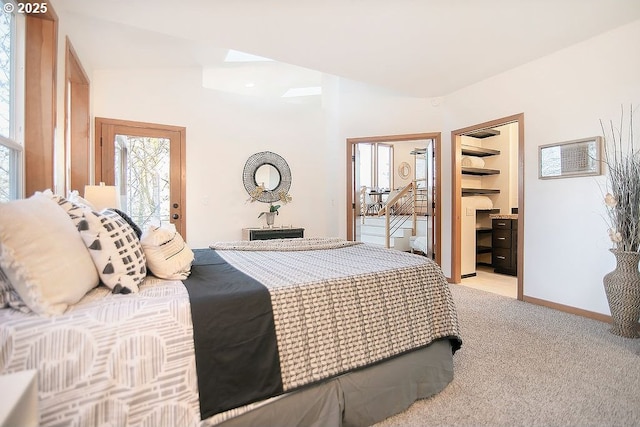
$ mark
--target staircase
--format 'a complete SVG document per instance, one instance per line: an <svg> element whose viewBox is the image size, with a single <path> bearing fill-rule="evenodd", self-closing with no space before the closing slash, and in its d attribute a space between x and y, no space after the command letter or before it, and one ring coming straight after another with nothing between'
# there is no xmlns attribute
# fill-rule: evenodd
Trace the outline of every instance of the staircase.
<svg viewBox="0 0 640 427"><path fill-rule="evenodd" d="M386 221L384 217L370 216L366 216L364 222L360 227L360 241L373 244L384 246L386 245ZM406 221L404 224L390 233L389 242L389 247L402 251L408 251L411 249L410 244L410 238L413 234L411 221Z"/></svg>
<svg viewBox="0 0 640 427"><path fill-rule="evenodd" d="M359 233L359 240L363 242L382 245L388 248L392 248L403 251L411 250L411 241L418 231L418 223L424 221L418 221L417 211L424 212L428 199L424 190L416 187L415 183L411 183L400 190L395 190L390 193L384 205L378 210L376 215L366 215L367 207L364 201L364 186L361 192L361 221Z"/></svg>

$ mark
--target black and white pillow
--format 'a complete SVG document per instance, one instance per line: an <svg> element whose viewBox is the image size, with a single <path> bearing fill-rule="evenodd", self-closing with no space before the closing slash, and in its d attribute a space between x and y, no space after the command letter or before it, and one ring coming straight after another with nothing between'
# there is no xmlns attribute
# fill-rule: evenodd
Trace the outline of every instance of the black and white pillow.
<svg viewBox="0 0 640 427"><path fill-rule="evenodd" d="M1 268L0 270L0 308L10 307L21 311L27 313L31 311L28 307L20 297L16 290L12 287L10 282Z"/></svg>
<svg viewBox="0 0 640 427"><path fill-rule="evenodd" d="M138 238L140 239L142 235L142 231L138 225L124 212L118 209L114 208L110 209L115 212L131 226L135 233Z"/></svg>
<svg viewBox="0 0 640 427"><path fill-rule="evenodd" d="M145 255L135 231L118 213L111 209L105 209L99 213L88 209L83 212L83 218L77 224L78 230L84 242L90 253L102 282L115 293L136 293L147 274Z"/></svg>
<svg viewBox="0 0 640 427"><path fill-rule="evenodd" d="M69 199L59 195L53 194L48 190L42 193L48 195L60 206L65 210L77 228L79 222L84 218L84 214L87 209L92 209L87 205L72 201Z"/></svg>

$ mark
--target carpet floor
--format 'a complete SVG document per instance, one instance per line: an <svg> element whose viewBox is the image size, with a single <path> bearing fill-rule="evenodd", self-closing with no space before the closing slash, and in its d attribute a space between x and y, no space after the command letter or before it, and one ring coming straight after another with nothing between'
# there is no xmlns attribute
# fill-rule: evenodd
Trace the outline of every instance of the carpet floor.
<svg viewBox="0 0 640 427"><path fill-rule="evenodd" d="M459 317L463 346L454 356L454 380L438 395L416 402L407 410L380 423L375 427L412 426L640 426L640 339L629 339L616 336L608 332L609 324L458 285L451 286Z"/></svg>

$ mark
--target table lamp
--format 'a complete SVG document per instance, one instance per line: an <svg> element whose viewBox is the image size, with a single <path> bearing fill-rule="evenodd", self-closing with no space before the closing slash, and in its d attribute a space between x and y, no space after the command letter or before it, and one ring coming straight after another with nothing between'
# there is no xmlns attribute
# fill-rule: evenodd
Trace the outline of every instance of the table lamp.
<svg viewBox="0 0 640 427"><path fill-rule="evenodd" d="M98 185L85 185L84 197L94 208L97 211L107 208L120 208L120 201L118 196L116 186L107 186L102 182Z"/></svg>

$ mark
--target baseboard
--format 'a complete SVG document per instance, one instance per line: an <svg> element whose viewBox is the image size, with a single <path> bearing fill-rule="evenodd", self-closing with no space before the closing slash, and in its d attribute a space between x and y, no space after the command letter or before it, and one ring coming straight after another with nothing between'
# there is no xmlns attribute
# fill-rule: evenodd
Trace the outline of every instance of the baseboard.
<svg viewBox="0 0 640 427"><path fill-rule="evenodd" d="M553 302L524 295L522 301L537 305L576 315L606 323L611 323L612 319L610 315L607 315L582 309ZM453 278L446 277L449 284L457 284L451 279ZM640 321L639 326L640 328Z"/></svg>
<svg viewBox="0 0 640 427"><path fill-rule="evenodd" d="M577 315L588 318L600 321L607 323L611 323L611 316L578 308L557 303L549 301L528 296L523 296L523 301L533 304L543 306L554 309L564 312Z"/></svg>

